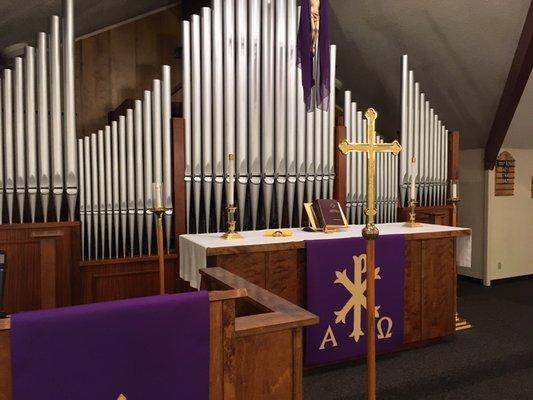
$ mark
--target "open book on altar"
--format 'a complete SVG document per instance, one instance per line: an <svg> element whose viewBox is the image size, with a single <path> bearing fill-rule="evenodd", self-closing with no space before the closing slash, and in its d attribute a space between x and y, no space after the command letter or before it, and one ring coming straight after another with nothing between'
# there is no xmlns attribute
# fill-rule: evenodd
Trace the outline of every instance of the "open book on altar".
<svg viewBox="0 0 533 400"><path fill-rule="evenodd" d="M348 227L348 223L343 211L338 201L331 199L318 199L311 203L305 203L305 207L309 220L309 229L315 231L325 231L323 232L333 231L339 228L344 228Z"/></svg>

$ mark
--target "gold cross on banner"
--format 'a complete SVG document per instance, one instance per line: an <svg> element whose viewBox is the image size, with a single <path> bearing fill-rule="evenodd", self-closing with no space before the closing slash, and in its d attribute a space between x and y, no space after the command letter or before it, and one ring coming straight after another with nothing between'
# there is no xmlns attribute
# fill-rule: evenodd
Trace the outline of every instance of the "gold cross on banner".
<svg viewBox="0 0 533 400"><path fill-rule="evenodd" d="M376 135L375 124L378 114L373 108L369 108L365 114L367 121L367 143L350 143L346 140L339 144L339 148L342 153L346 155L350 152L363 152L367 154L367 208L365 212L367 216L366 226L363 230L363 237L370 239L374 239L378 236L379 232L377 228L374 224L374 219L377 212L376 207L375 190L376 160L376 154L380 152L391 152L395 155L398 155L402 148L398 141L390 143L376 143Z"/></svg>

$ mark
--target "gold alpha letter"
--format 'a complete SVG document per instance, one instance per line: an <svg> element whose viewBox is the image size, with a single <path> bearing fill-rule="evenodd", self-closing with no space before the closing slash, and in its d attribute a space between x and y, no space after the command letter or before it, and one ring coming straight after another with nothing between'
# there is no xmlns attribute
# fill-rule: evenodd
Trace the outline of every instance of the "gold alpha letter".
<svg viewBox="0 0 533 400"><path fill-rule="evenodd" d="M328 327L325 333L323 340L319 349L324 350L327 343L331 343L333 345L330 347L337 347L338 345L333 331L330 324Z"/></svg>

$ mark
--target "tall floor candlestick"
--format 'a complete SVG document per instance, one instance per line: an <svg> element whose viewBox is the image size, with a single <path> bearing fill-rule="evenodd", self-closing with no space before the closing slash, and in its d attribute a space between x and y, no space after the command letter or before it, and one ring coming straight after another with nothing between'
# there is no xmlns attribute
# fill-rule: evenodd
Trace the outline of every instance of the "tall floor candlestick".
<svg viewBox="0 0 533 400"><path fill-rule="evenodd" d="M163 195L162 183L152 183L153 201L153 208L149 211L151 211L156 215L157 221L157 241L159 265L159 278L160 294L165 294L166 291L165 286L165 261L163 230L163 215L165 214L166 210L163 205L162 199Z"/></svg>

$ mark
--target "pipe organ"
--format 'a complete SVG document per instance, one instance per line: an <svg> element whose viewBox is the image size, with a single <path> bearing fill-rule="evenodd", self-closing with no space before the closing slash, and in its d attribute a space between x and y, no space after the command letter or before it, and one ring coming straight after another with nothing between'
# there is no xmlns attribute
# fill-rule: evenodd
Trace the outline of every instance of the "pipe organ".
<svg viewBox="0 0 533 400"><path fill-rule="evenodd" d="M427 96L421 91L420 84L414 80L414 71L409 69L407 54L402 59L401 125L401 143L404 149L400 154L399 160L400 164L399 184L402 206L407 206L409 198L409 187L414 176L417 200L420 206L446 206L447 198L448 166L448 131L435 110L431 105Z"/></svg>
<svg viewBox="0 0 533 400"><path fill-rule="evenodd" d="M52 196L57 221L64 219L74 220L78 193L78 169L75 122L73 0L64 0L63 5L63 17L51 16L49 33L40 32L37 36L36 47L27 46L23 55L15 58L12 67L3 69L0 75L0 223L48 221L49 201ZM67 199L68 217L62 214L64 198Z"/></svg>
<svg viewBox="0 0 533 400"><path fill-rule="evenodd" d="M154 214L149 210L153 207L152 190L152 182L163 182L163 201L166 211L164 215L166 247L170 252L172 235L173 193L171 122L171 98L170 67L166 65L162 67L162 79L154 79L151 91L144 91L143 100L135 100L133 108L129 109L115 121L99 130L78 140L78 154L80 175L80 217L82 236L82 253L84 259L93 259L152 254L154 227Z"/></svg>
<svg viewBox="0 0 533 400"><path fill-rule="evenodd" d="M303 200L332 196L334 175L334 106L327 110L317 110L306 114L301 83L301 70L297 67L296 50L299 10L295 0L213 0L211 8L204 7L199 15L193 15L190 21L183 21L183 105L185 124L185 173L187 221L189 232L216 232L224 229L227 198L225 183L228 178L227 154L236 154L236 197L239 209L238 222L241 229L267 228L284 224L302 226ZM335 48L331 45L331 95L330 104L334 105Z"/></svg>

